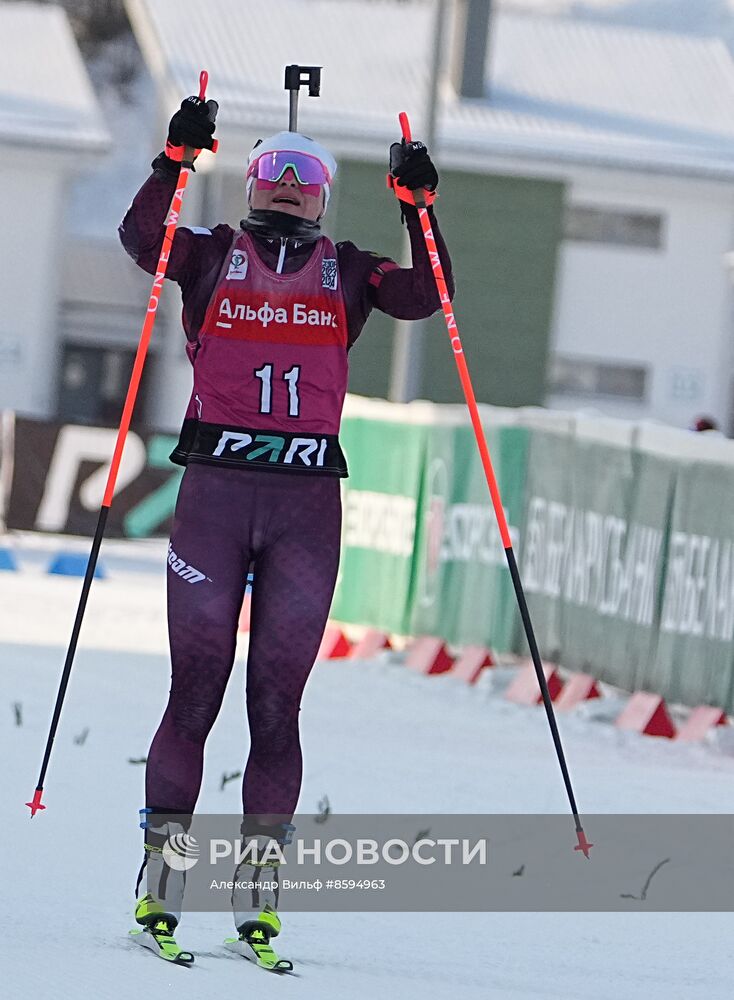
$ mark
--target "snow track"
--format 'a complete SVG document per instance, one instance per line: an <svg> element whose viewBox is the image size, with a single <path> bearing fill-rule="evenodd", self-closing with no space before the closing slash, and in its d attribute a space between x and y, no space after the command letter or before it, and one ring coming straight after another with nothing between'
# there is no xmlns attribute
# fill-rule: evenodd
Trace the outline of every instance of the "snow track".
<svg viewBox="0 0 734 1000"><path fill-rule="evenodd" d="M31 821L25 807L35 783L81 581L25 572L0 574L0 799L2 806L0 993L11 999L74 1000L87 992L101 1000L121 1000L143 989L157 996L168 990L179 1000L238 996L251 989L270 996L373 998L380 993L403 998L515 998L717 1000L732 995L734 920L727 914L286 914L278 950L294 960L299 978L270 978L226 951L220 942L233 931L227 914L187 914L176 938L198 956L193 969L167 966L129 941L134 881L141 858L137 811L143 801L143 766L127 762L145 756L168 691L163 574L116 573L95 584L46 784L46 811ZM300 809L314 812L325 794L335 812L565 812L566 803L543 713L506 704L490 681L474 689L446 677L423 678L384 658L373 663L329 662L318 664L306 690L301 718L305 774ZM681 746L619 732L583 711L560 721L581 812L715 812L731 810L734 799L734 761L714 747ZM221 775L241 768L248 748L243 706L244 671L241 653L219 718L209 741L200 809L215 813L239 809L239 783L233 780L220 792ZM21 705L22 726L16 725L14 703Z"/></svg>

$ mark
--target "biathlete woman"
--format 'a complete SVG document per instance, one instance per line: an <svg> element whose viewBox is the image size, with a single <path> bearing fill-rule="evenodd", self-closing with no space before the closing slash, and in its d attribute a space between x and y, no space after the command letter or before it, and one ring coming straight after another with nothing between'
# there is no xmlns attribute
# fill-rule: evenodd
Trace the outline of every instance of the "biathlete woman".
<svg viewBox="0 0 734 1000"><path fill-rule="evenodd" d="M440 305L415 206L400 202L412 246L412 267L406 268L346 241L335 244L320 231L338 164L323 146L297 132L282 132L255 145L245 172L248 214L239 227L177 228L166 274L181 286L186 349L193 366L193 388L173 461L185 466L170 538L167 579L168 620L172 671L168 703L149 751L146 770L145 855L136 890L140 942L171 961L194 961L172 937L181 913L183 875L167 866L163 850L169 836L186 828L166 817L192 814L200 789L205 741L218 714L234 661L238 622L248 569L254 565L246 696L251 743L242 785L243 837L256 867L269 845L287 843L301 787L302 761L298 721L301 698L326 625L337 574L341 531L340 478L348 474L338 435L348 373L348 355L373 308L402 320L430 317ZM166 150L153 160L153 171L135 197L119 229L124 249L142 269L154 275L162 244L164 224L180 168L181 147L212 148L217 104L190 96L171 119ZM288 968L290 963L275 956L269 940L280 931L276 892L234 893L233 906L238 936L229 945L267 968ZM439 177L423 143L402 141L391 146L391 172L404 189L435 192ZM432 222L443 267L453 294L449 257L434 216ZM259 864L272 886L278 862Z"/></svg>

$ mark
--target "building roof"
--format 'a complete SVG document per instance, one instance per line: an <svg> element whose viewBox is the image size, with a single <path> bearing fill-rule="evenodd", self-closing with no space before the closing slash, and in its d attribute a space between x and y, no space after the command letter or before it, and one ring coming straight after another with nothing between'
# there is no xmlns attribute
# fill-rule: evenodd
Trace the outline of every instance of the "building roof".
<svg viewBox="0 0 734 1000"><path fill-rule="evenodd" d="M447 81L441 89L437 129L439 161L449 149L453 157L490 155L727 178L734 178L734 64L723 41L498 11L493 15L487 64L488 98L476 100L459 99ZM135 31L168 106L195 90L200 68L210 71L210 95L220 101L220 135L229 142L282 129L287 121L287 98L283 88L283 66L294 61L324 65L321 99L301 97L299 126L344 154L358 142L366 153L384 159L384 145L395 138L399 110L409 111L415 134L420 137L429 84L435 5L418 1L398 3L374 0L270 0L266 3L216 0L126 0Z"/></svg>
<svg viewBox="0 0 734 1000"><path fill-rule="evenodd" d="M0 63L0 137L5 145L42 145L46 148L96 152L105 150L110 145L110 137L100 113L94 93L64 10L57 6L24 2L20 3L0 3L0 37L2 41L2 59Z"/></svg>

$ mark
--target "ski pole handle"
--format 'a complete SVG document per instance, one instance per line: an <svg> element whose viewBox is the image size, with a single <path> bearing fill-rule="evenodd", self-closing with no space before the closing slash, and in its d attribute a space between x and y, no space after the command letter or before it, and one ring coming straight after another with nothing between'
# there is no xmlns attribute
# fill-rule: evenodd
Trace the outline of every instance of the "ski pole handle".
<svg viewBox="0 0 734 1000"><path fill-rule="evenodd" d="M399 115L399 121L401 128L404 142L412 142L412 136L411 129L407 113L401 112ZM417 208L426 208L426 202L423 191L419 189L412 192L413 202ZM443 273L440 277L443 278Z"/></svg>
<svg viewBox="0 0 734 1000"><path fill-rule="evenodd" d="M434 203L436 196L436 192L425 189L419 189L411 190L398 182L389 171L387 177L387 186L391 189L398 199L419 208L424 208ZM406 112L400 112L399 118L402 134L403 143L408 143L412 141L409 121Z"/></svg>
<svg viewBox="0 0 734 1000"><path fill-rule="evenodd" d="M208 87L209 74L205 69L200 72L199 84L200 82L199 93L199 98L202 102L206 100L206 91ZM219 141L214 138L212 145L211 152L216 153L218 149Z"/></svg>

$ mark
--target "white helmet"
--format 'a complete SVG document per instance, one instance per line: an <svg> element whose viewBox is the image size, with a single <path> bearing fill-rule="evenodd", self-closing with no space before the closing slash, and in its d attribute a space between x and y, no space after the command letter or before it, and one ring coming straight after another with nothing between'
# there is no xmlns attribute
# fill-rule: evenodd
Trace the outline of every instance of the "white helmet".
<svg viewBox="0 0 734 1000"><path fill-rule="evenodd" d="M253 168L264 155L270 153L283 153L292 152L302 154L317 160L323 168L324 176L318 179L324 190L324 214L328 204L332 181L337 169L337 163L331 153L318 143L308 137L296 132L283 131L258 142L249 155L246 187L248 204L249 206L252 188L255 178L255 172Z"/></svg>

